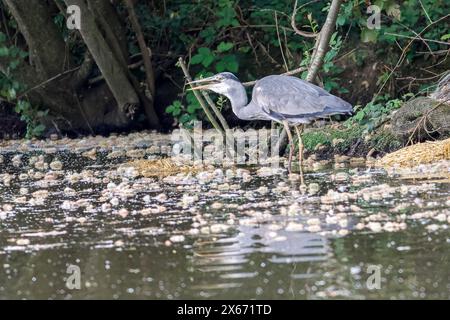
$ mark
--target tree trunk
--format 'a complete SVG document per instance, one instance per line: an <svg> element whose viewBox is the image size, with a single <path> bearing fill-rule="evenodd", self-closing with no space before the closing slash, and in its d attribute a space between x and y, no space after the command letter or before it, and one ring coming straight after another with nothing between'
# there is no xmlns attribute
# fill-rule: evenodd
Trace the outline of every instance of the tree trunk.
<svg viewBox="0 0 450 320"><path fill-rule="evenodd" d="M339 13L342 0L333 0L328 13L325 23L320 32L316 47L315 47L312 60L307 78L307 81L314 82L323 64L324 58L329 49L329 43L334 30L335 30L336 22Z"/></svg>
<svg viewBox="0 0 450 320"><path fill-rule="evenodd" d="M140 89L139 83L128 70L128 54L125 27L121 22L113 5L107 0L64 0L67 5L77 5L81 8L82 22L80 33L88 50L81 65L77 67L57 26L53 21L54 13L60 12L53 2L38 0L0 0L5 3L11 14L17 22L25 43L22 48L29 51L29 58L20 65L10 76L27 87L19 96L29 99L32 104L44 110L49 109L49 116L45 123L48 127L55 126L58 131L75 131L94 132L124 128L130 126L133 121L133 115L142 104L153 109L153 104L149 105ZM106 81L90 85L88 81L96 65ZM0 72L5 72L9 63L8 58L0 57ZM159 123L155 113L154 117L148 121L155 128Z"/></svg>
<svg viewBox="0 0 450 320"><path fill-rule="evenodd" d="M129 115L133 115L139 103L139 98L135 90L128 77L128 72L125 59L123 57L121 52L115 52L114 44L118 44L115 38L112 42L108 42L105 36L103 35L98 27L95 14L84 0L65 0L66 6L77 5L81 10L81 16L82 16L80 32L84 41L97 64L114 96L122 113ZM107 35L112 33L108 25L102 24Z"/></svg>

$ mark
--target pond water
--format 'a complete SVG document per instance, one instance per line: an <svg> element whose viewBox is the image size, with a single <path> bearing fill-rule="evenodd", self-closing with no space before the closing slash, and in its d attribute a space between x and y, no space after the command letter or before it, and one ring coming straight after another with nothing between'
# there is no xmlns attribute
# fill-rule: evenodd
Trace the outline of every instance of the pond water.
<svg viewBox="0 0 450 320"><path fill-rule="evenodd" d="M10 141L0 142L0 299L152 299L336 299L340 298L361 299L450 299L450 184L448 179L421 180L409 179L377 169L346 164L330 165L307 173L306 182L310 188L301 192L297 175L288 176L284 170L258 167L219 168L161 179L140 177L132 170L119 166L133 158L158 157L167 138L144 133L126 136L39 142ZM80 268L80 290L67 285L74 274L70 267ZM441 163L438 169L448 176L449 163Z"/></svg>

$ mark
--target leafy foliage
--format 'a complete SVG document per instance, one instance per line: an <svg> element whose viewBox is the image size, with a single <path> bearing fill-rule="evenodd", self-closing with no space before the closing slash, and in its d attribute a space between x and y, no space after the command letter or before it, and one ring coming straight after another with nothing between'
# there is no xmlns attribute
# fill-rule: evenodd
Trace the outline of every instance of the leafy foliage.
<svg viewBox="0 0 450 320"><path fill-rule="evenodd" d="M15 111L21 115L21 120L25 122L27 126L26 138L39 137L43 134L46 128L40 121L45 118L48 114L48 110L44 111L41 111L31 105L28 101L24 100L19 100L16 105Z"/></svg>
<svg viewBox="0 0 450 320"><path fill-rule="evenodd" d="M364 107L360 106L355 106L355 114L352 118L347 121L347 125L351 126L356 124L364 128L366 133L370 132L377 128L381 124L385 122L392 113L394 111L400 108L407 99L411 98L412 94L408 94L399 99L389 99L389 95L381 96L376 100L372 101L365 106Z"/></svg>
<svg viewBox="0 0 450 320"><path fill-rule="evenodd" d="M26 100L22 98L18 98L18 93L25 89L22 84L21 84L11 76L11 71L12 71L19 67L24 58L28 57L28 53L15 46L8 46L6 35L0 31L0 58L8 59L9 63L5 72L0 72L0 97L15 104L15 111L21 115L21 120L27 124L27 129L26 138L40 137L45 130L45 126L39 122L48 114L48 111L43 112L34 107Z"/></svg>

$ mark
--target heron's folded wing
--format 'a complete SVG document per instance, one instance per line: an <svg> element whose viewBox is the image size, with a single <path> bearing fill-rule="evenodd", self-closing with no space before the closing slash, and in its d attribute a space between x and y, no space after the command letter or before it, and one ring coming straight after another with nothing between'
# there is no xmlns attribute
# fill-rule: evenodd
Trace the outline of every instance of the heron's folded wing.
<svg viewBox="0 0 450 320"><path fill-rule="evenodd" d="M345 113L353 111L351 105L339 98L332 95L326 91L319 87L295 77L285 76L269 76L258 81L253 90L253 99L266 113L271 114L275 113L289 117L300 117L317 116L338 113Z"/></svg>

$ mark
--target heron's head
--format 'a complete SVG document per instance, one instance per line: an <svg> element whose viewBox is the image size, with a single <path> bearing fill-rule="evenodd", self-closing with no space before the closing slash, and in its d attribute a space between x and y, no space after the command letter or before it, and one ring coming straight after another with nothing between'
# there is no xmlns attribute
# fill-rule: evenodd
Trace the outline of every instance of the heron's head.
<svg viewBox="0 0 450 320"><path fill-rule="evenodd" d="M227 72L223 72L207 78L194 81L188 83L194 87L190 90L210 90L219 94L227 96L229 95L232 88L236 87L236 85L240 85L238 78L234 74Z"/></svg>

